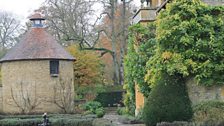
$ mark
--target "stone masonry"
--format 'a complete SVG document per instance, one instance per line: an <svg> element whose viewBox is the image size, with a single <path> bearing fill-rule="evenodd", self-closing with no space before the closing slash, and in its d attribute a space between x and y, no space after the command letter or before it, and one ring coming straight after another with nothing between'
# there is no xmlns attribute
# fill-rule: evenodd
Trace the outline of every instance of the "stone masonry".
<svg viewBox="0 0 224 126"><path fill-rule="evenodd" d="M56 113L61 111L53 102L54 98L60 99L62 96L61 91L55 88L59 83L63 83L59 80L61 79L65 83L70 85L71 93L74 94L73 85L73 61L59 60L59 76L51 76L49 69L49 60L27 60L25 61L20 61L6 62L2 64L2 68L3 98L3 112L8 113L22 113L17 104L24 107L27 103L24 101L30 100L31 104L35 106L35 107L31 112L39 113L46 112Z"/></svg>
<svg viewBox="0 0 224 126"><path fill-rule="evenodd" d="M189 97L192 103L192 105L195 105L201 102L206 101L213 100L224 101L224 86L213 86L209 87L203 86L198 85L194 79L189 79L186 84L187 85L187 89L188 91Z"/></svg>

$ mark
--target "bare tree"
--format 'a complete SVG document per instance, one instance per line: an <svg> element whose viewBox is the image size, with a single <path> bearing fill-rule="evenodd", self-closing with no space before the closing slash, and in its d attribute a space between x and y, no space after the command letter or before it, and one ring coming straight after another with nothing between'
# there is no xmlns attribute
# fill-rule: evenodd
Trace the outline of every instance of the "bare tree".
<svg viewBox="0 0 224 126"><path fill-rule="evenodd" d="M33 86L34 92L32 89L32 91L27 87L25 87L23 82L20 82L19 86L20 86L19 90L13 90L12 86L11 89L11 96L14 103L14 105L12 105L20 109L20 113L26 113L26 114L34 112L34 111L38 106L39 104L40 106L41 100L38 98L36 88L36 84L35 82L34 87Z"/></svg>
<svg viewBox="0 0 224 126"><path fill-rule="evenodd" d="M65 113L72 113L74 109L74 90L72 82L72 79L66 80L64 80L60 78L58 83L54 86L54 91L53 100L49 102L56 104L55 105L58 107Z"/></svg>
<svg viewBox="0 0 224 126"><path fill-rule="evenodd" d="M104 13L106 14L101 25L101 27L103 30L105 34L104 35L109 41L107 42L111 43L112 47L111 49L113 53L112 57L113 59L114 74L113 81L114 79L114 84L123 84L123 64L124 56L126 51L126 47L127 43L126 44L127 34L126 34L128 26L130 25L132 13L131 12L131 4L132 0L126 1L123 0L123 6L116 1L118 0L102 0L101 2L105 8L103 12Z"/></svg>
<svg viewBox="0 0 224 126"><path fill-rule="evenodd" d="M13 14L6 12L4 12L0 11L0 46L1 50L3 49L12 47L16 42L17 40L17 38L20 34L21 26L19 20L17 20L15 16Z"/></svg>
<svg viewBox="0 0 224 126"><path fill-rule="evenodd" d="M128 1L125 8L129 15L124 14L125 23L122 28L122 16L115 14L122 9L117 0L47 0L46 5L39 9L44 10L46 16L48 20L48 25L49 29L53 34L61 43L63 45L68 45L72 43L76 43L80 45L81 49L97 51L101 53L101 57L108 53L112 56L113 71L113 78L114 84L123 84L123 59L126 49L126 40L127 36L126 32L127 28L130 23L130 13L129 4L131 0ZM108 37L109 41L112 46L112 48L99 47L98 45L99 39L102 35ZM93 7L96 2L101 3L104 9L100 15L96 16L97 15ZM102 22L106 18L108 18L109 23Z"/></svg>
<svg viewBox="0 0 224 126"><path fill-rule="evenodd" d="M43 7L42 8L48 20L48 24L50 31L54 34L57 39L61 41L62 39L63 44L67 44L69 42L74 42L82 43L86 42L85 44L89 45L92 43L88 43L83 39L90 35L90 30L92 29L93 21L91 24L91 20L92 16L90 18L90 15L94 15L94 11L92 7L95 1L91 0L47 0L45 6Z"/></svg>
<svg viewBox="0 0 224 126"><path fill-rule="evenodd" d="M97 11L93 8L95 3L100 0L46 0L45 5L39 9L39 11L43 10L44 14L45 14L48 21L47 23L49 31L52 33L61 44L65 46L68 45L72 43L76 43L80 45L81 49L88 50L93 50L102 52L101 55L105 55L103 54L108 53L114 54L111 50L104 48L98 48L95 46L97 43L100 36L100 33L104 31L95 27L99 22L101 19L103 15L97 16L96 12Z"/></svg>

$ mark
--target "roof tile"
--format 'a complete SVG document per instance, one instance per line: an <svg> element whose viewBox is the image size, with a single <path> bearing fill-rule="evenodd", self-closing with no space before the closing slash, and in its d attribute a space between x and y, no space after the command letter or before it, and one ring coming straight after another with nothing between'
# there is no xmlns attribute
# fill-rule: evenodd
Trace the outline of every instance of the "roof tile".
<svg viewBox="0 0 224 126"><path fill-rule="evenodd" d="M70 55L50 34L45 31L45 28L31 28L24 36L19 43L16 44L0 61L1 62L11 61L20 60L26 60L45 59L54 59L71 60L75 60L75 58Z"/></svg>

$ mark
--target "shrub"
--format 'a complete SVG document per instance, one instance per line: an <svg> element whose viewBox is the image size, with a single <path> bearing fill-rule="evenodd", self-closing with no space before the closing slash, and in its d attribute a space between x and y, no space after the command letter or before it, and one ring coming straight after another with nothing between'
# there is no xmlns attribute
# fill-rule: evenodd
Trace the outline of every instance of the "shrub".
<svg viewBox="0 0 224 126"><path fill-rule="evenodd" d="M53 115L49 115L49 119L51 123L51 125L56 126L91 126L93 121L96 117L97 116L90 115L83 116L81 115L60 114L55 114ZM2 115L0 121L0 125L3 126L37 126L37 124L41 124L43 120L42 117L43 116L35 115L19 115L7 116Z"/></svg>
<svg viewBox="0 0 224 126"><path fill-rule="evenodd" d="M223 120L222 122L209 122L211 121L202 123L198 122L189 122L179 121L175 121L171 123L169 122L165 122L157 123L157 125L155 126L223 126L224 124Z"/></svg>
<svg viewBox="0 0 224 126"><path fill-rule="evenodd" d="M194 112L193 120L197 122L202 122L206 123L211 122L222 122L220 121L224 120L224 102L216 101L206 101L194 106L193 108Z"/></svg>
<svg viewBox="0 0 224 126"><path fill-rule="evenodd" d="M100 117L99 118L104 116L105 112L103 108L101 107L102 108L98 108L95 110L95 114L98 116L96 117Z"/></svg>
<svg viewBox="0 0 224 126"><path fill-rule="evenodd" d="M24 119L14 118L10 118L8 119L4 119L0 120L0 125L3 126L25 126L36 125L41 123L41 119L39 118L38 120L37 118L33 119Z"/></svg>
<svg viewBox="0 0 224 126"><path fill-rule="evenodd" d="M176 122L171 122L173 123L166 122L162 122L157 124L156 126L192 126L187 122L183 122L180 121Z"/></svg>
<svg viewBox="0 0 224 126"><path fill-rule="evenodd" d="M120 106L123 106L122 100L124 91L109 91L107 92L102 92L98 94L95 100L96 101L100 102L104 108L105 107L112 106L117 107L119 103Z"/></svg>
<svg viewBox="0 0 224 126"><path fill-rule="evenodd" d="M152 90L144 106L143 111L143 117L144 121L147 126L155 126L157 123L162 122L185 121L191 119L192 115L192 111L190 101L188 95L186 91L186 87L182 78L180 77L175 76L171 76L167 74L162 74L160 79L158 79L157 84Z"/></svg>
<svg viewBox="0 0 224 126"><path fill-rule="evenodd" d="M118 115L123 115L127 113L125 108L123 107L119 107L116 111Z"/></svg>
<svg viewBox="0 0 224 126"><path fill-rule="evenodd" d="M88 102L83 105L83 109L87 111L89 115L90 111L92 114L96 114L98 118L99 117L102 117L105 113L103 108L101 104L102 103L100 103L96 101L90 101Z"/></svg>
<svg viewBox="0 0 224 126"><path fill-rule="evenodd" d="M88 101L90 102L86 102L83 106L83 109L86 110L94 111L95 110L98 108L102 107L101 103L100 103L96 101Z"/></svg>
<svg viewBox="0 0 224 126"><path fill-rule="evenodd" d="M75 44L68 46L67 49L70 53L72 55L76 58L76 61L74 63L74 80L75 86L80 87L78 86L84 85L88 85L94 86L94 84L99 83L101 83L102 77L102 65L101 61L96 52L90 51L81 50L78 45L73 45Z"/></svg>

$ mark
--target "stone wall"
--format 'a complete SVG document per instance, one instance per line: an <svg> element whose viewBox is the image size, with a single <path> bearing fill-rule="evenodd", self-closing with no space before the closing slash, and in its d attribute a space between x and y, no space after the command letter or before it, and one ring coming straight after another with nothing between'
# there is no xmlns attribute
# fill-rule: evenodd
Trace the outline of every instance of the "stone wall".
<svg viewBox="0 0 224 126"><path fill-rule="evenodd" d="M61 86L60 83L66 84L66 89L70 88L71 93L74 94L73 85L73 61L64 61L66 60L59 61L59 76L51 76L49 68L50 67L49 60L35 60L31 61L21 61L5 62L2 64L2 68L3 100L3 112L8 113L21 113L21 107L33 107L26 104L29 104L35 106L35 108L32 112L38 113L47 112L54 113L62 111L53 103L54 99L59 100L62 98L62 94L64 90L59 90Z"/></svg>
<svg viewBox="0 0 224 126"><path fill-rule="evenodd" d="M224 0L201 0L204 2L210 5L224 5Z"/></svg>
<svg viewBox="0 0 224 126"><path fill-rule="evenodd" d="M2 91L2 87L0 87L0 113L4 112L3 111L3 102Z"/></svg>
<svg viewBox="0 0 224 126"><path fill-rule="evenodd" d="M189 79L186 84L187 84L187 86L189 97L192 102L192 105L195 105L203 101L215 100L224 101L224 86L215 86L209 87L201 86L197 85L195 80L193 79Z"/></svg>

